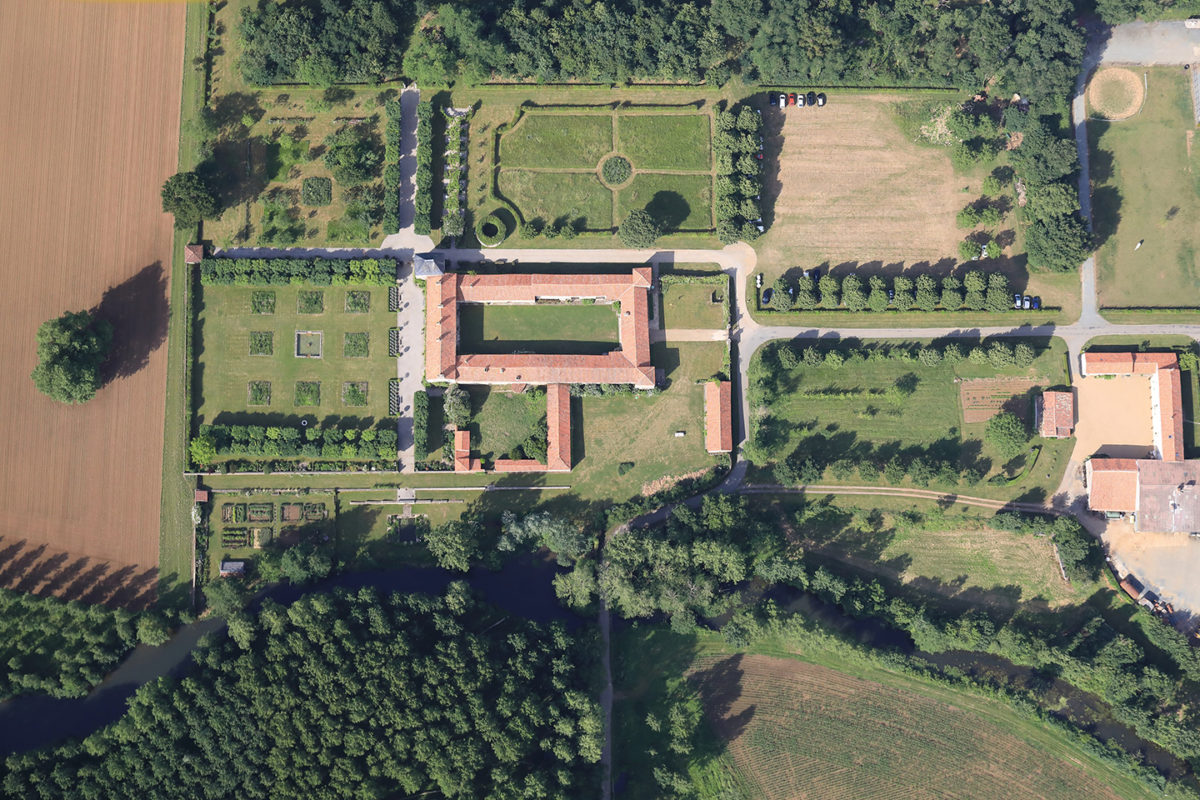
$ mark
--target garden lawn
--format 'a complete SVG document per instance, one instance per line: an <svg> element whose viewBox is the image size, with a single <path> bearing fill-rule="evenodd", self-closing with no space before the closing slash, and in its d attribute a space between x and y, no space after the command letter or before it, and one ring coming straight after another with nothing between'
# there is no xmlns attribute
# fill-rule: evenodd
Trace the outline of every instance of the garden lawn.
<svg viewBox="0 0 1200 800"><path fill-rule="evenodd" d="M725 348L720 343L660 343L652 345L652 364L665 370L670 385L656 396L618 395L573 399L573 455L575 463L571 476L576 492L588 499L626 499L648 490L664 489L678 478L710 468L717 460L705 450L703 381L721 371ZM633 464L622 476L618 465L627 462ZM684 431L685 436L675 437L675 431ZM659 486L650 485L661 478Z"/></svg>
<svg viewBox="0 0 1200 800"><path fill-rule="evenodd" d="M1056 490L1074 440L1030 440L1042 448L1034 468L1015 484L990 483L988 479L1001 474L1012 477L1022 472L1026 455L1006 463L983 438L985 422L963 426L957 378L1028 377L1038 384L1014 405L1024 410L1024 403L1041 389L1067 384L1065 345L1060 339L1029 340L1040 353L1030 368L978 366L965 360L953 366L941 363L933 367L895 361L847 363L838 368L802 365L787 371L778 365L775 346L764 347L754 354L750 374L751 436L754 467L750 481L773 480L761 467L777 464L794 452L827 463L842 459L874 462L881 467L897 454L907 462L917 455L951 463L962 469L976 467L986 478L976 486L961 486L963 494L1042 501ZM837 480L826 470L822 483L889 485L884 476L863 478L858 472ZM778 376L775 391L764 390L764 357ZM947 485L934 480L930 488L959 490L958 483ZM847 396L819 397L811 392L849 392ZM907 385L908 395L895 389ZM900 485L912 485L907 477Z"/></svg>
<svg viewBox="0 0 1200 800"><path fill-rule="evenodd" d="M510 353L519 351L541 353L601 354L616 349L619 339L618 320L613 304L549 304L527 305L465 304L460 307L459 327L460 335L459 351L463 353Z"/></svg>
<svg viewBox="0 0 1200 800"><path fill-rule="evenodd" d="M396 318L387 312L387 287L282 287L201 286L195 299L198 319L195 342L196 369L194 374L198 423L236 423L250 415L269 415L278 419L311 414L321 418L331 415L368 418L378 420L388 416L388 379L395 376L395 359L387 356L387 335ZM296 331L322 331L322 358L299 358L295 356ZM320 405L299 407L294 404L296 382L320 381ZM343 383L367 381L367 406L345 406L343 399ZM344 357L346 333L368 333L368 357ZM265 290L276 293L275 314L252 314L251 295ZM300 292L323 292L323 313L303 314L297 312ZM249 405L249 382L268 381L272 384L270 405ZM271 332L273 355L249 355L251 332ZM345 313L347 292L371 292L369 313Z"/></svg>
<svg viewBox="0 0 1200 800"><path fill-rule="evenodd" d="M663 312L662 325L663 329L721 329L726 327L725 314L725 303L729 301L728 290L714 284L697 284L669 283L663 285L662 296L662 306ZM718 293L722 299L718 303L712 300L714 293Z"/></svg>
<svg viewBox="0 0 1200 800"><path fill-rule="evenodd" d="M1103 243L1096 256L1101 306L1121 306L1200 307L1200 155L1200 142L1189 141L1195 134L1187 75L1175 69L1149 68L1148 91L1142 110L1130 119L1114 122L1090 120L1088 126L1092 165L1094 222L1096 234ZM1185 322L1185 318L1175 317L1171 321Z"/></svg>
<svg viewBox="0 0 1200 800"><path fill-rule="evenodd" d="M506 167L553 168L574 168L595 169L602 157L613 150L612 116L608 113L571 115L538 113L526 113L519 124L500 138L500 161Z"/></svg>
<svg viewBox="0 0 1200 800"><path fill-rule="evenodd" d="M691 231L709 230L714 227L712 215L712 176L707 173L690 175L684 174L650 173L643 172L635 175L630 184L618 191L618 218L623 220L631 211L643 209L649 212L663 227L666 233L678 230Z"/></svg>
<svg viewBox="0 0 1200 800"><path fill-rule="evenodd" d="M711 170L711 117L706 114L667 115L663 114L618 114L617 119L618 152L628 157L636 170L673 170L706 171Z"/></svg>
<svg viewBox="0 0 1200 800"><path fill-rule="evenodd" d="M469 386L468 390L471 396L473 416L471 426L473 448L485 462L507 457L510 452L536 432L539 423L546 415L545 395L539 392L511 393L484 386Z"/></svg>
<svg viewBox="0 0 1200 800"><path fill-rule="evenodd" d="M609 230L613 227L612 214L613 207L612 192L602 184L596 173L575 173L533 172L524 170L502 169L497 179L499 194L517 206L525 221L539 219L548 223L561 219L578 224L586 230Z"/></svg>

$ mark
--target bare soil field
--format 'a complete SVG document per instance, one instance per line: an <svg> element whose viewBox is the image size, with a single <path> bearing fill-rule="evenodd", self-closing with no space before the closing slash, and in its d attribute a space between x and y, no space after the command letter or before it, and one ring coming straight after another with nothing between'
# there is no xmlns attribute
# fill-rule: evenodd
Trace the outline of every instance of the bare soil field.
<svg viewBox="0 0 1200 800"><path fill-rule="evenodd" d="M1153 441L1150 379L1145 376L1081 377L1074 384L1077 395L1078 422L1076 429L1076 444L1072 459L1081 462L1097 453L1113 457L1143 458L1151 454L1154 448Z"/></svg>
<svg viewBox="0 0 1200 800"><path fill-rule="evenodd" d="M874 682L801 661L756 655L702 658L689 678L704 700L706 713L743 776L754 785L754 796L771 800L865 798L1119 797L1090 763L1085 769L1077 751L1066 750L1034 723L1011 724L1011 713L992 701L957 693L953 697Z"/></svg>
<svg viewBox="0 0 1200 800"><path fill-rule="evenodd" d="M962 234L955 226L955 213L976 196L961 192L969 179L955 175L946 150L918 145L905 138L895 121L892 108L904 98L890 95L834 95L823 109L764 109L767 155L777 155L777 172L769 161L765 176L764 207L774 211L769 231L758 247L760 264L773 273L798 263L806 267L828 262L834 265L848 261L915 264L955 257Z"/></svg>
<svg viewBox="0 0 1200 800"><path fill-rule="evenodd" d="M0 584L63 593L81 580L136 581L153 593L153 575L157 571L166 365L167 287L173 241L171 219L161 211L159 192L163 180L176 170L185 7L182 3L80 3L57 0L8 0L0 5L0 186L0 239L3 243L0 360L7 368L0 399ZM106 384L92 402L78 408L59 405L37 393L28 377L36 361L35 332L40 323L63 312L94 307L116 327L116 351L107 368ZM114 588L99 593L111 603L121 594ZM81 584L75 594L94 599Z"/></svg>
<svg viewBox="0 0 1200 800"><path fill-rule="evenodd" d="M1035 380L999 378L965 380L960 383L960 403L965 423L985 422L1001 411L1010 411L1027 420L1030 409L1025 394L1038 384Z"/></svg>

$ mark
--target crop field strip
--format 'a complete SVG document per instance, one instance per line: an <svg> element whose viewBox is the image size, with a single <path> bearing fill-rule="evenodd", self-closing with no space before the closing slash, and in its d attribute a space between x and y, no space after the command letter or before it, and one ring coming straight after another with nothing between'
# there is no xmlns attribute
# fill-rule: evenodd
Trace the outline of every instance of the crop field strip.
<svg viewBox="0 0 1200 800"><path fill-rule="evenodd" d="M631 210L646 208L670 230L700 232L713 230L713 175L710 114L701 112L636 111L603 109L566 113L542 110L526 112L513 128L498 135L499 163L495 175L497 193L513 202L525 219L576 221L586 231L612 230ZM599 167L606 156L620 155L632 162L633 177L612 188L600 178Z"/></svg>
<svg viewBox="0 0 1200 800"><path fill-rule="evenodd" d="M1044 735L1032 738L1030 729L1012 730L998 720L925 694L858 678L824 667L786 659L752 655L733 658L738 684L713 688L713 694L736 699L712 719L740 771L767 800L801 797L839 798L1058 797L1120 798L1099 776L1045 750ZM703 656L693 667L712 668L720 659Z"/></svg>
<svg viewBox="0 0 1200 800"><path fill-rule="evenodd" d="M0 528L12 585L61 593L85 573L96 586L107 575L117 584L157 571L158 558L166 347L168 269L172 254L172 220L161 212L160 185L176 168L185 8L179 4L87 4L48 0L0 3L0 104L5 110L0 136L6 156L0 162L0 179L9 190L0 197L0 238L5 242L2 359L14 375L0 391ZM39 323L64 311L92 308L115 323L119 350L107 370L113 378L86 406L65 408L38 394L27 377L35 364L34 337ZM142 603L155 588L133 590ZM6 549L21 543L23 554ZM117 591L105 598L120 603Z"/></svg>

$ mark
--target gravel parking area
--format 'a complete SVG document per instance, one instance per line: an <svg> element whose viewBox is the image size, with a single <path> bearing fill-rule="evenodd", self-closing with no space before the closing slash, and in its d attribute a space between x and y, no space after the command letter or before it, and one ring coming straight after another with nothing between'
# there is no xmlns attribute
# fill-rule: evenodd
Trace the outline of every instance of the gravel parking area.
<svg viewBox="0 0 1200 800"><path fill-rule="evenodd" d="M1180 627L1189 627L1200 621L1200 582L1196 577L1200 572L1200 540L1181 533L1170 534L1136 533L1129 524L1122 521L1109 523L1102 537L1112 557L1143 584L1165 601L1171 603L1177 612L1176 624Z"/></svg>

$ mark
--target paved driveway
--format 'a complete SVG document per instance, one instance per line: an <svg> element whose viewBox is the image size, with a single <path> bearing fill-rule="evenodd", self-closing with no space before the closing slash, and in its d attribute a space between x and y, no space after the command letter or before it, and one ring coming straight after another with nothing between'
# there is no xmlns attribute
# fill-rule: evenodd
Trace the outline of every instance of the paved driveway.
<svg viewBox="0 0 1200 800"><path fill-rule="evenodd" d="M1160 65L1180 65L1200 62L1200 28L1189 28L1181 21L1147 23L1130 23L1117 26L1110 30L1107 40L1101 39L1096 48L1100 63L1115 64Z"/></svg>

